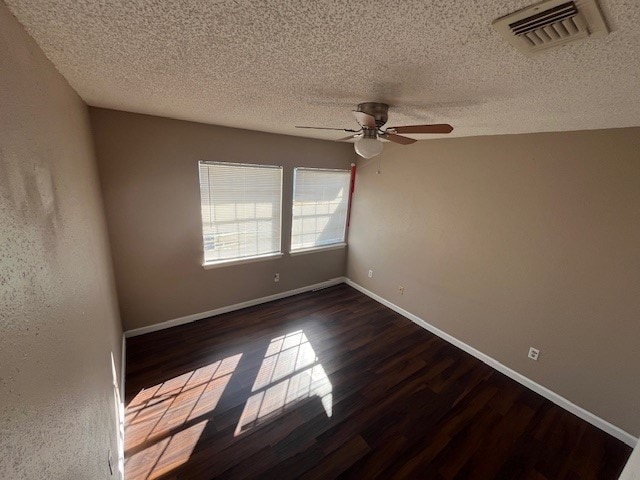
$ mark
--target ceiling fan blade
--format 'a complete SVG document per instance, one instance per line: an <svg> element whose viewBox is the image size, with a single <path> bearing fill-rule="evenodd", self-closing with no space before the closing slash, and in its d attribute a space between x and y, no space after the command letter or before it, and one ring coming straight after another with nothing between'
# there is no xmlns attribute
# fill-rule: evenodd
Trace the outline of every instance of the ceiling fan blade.
<svg viewBox="0 0 640 480"><path fill-rule="evenodd" d="M352 112L356 119L359 124L363 127L372 128L376 128L375 117L366 113L358 111L352 111Z"/></svg>
<svg viewBox="0 0 640 480"><path fill-rule="evenodd" d="M359 130L339 128L321 127L305 126L295 126L295 128L308 129L330 130L339 131L351 132L355 133L359 131Z"/></svg>
<svg viewBox="0 0 640 480"><path fill-rule="evenodd" d="M411 138L402 136L391 133L386 133L379 136L386 139L392 142L401 144L406 145L411 144L416 142L418 140Z"/></svg>
<svg viewBox="0 0 640 480"><path fill-rule="evenodd" d="M355 134L353 135L352 135L338 139L335 141L343 142L347 142L351 143L355 141L360 138L361 135Z"/></svg>
<svg viewBox="0 0 640 480"><path fill-rule="evenodd" d="M390 127L386 130L392 133L413 134L419 134L423 133L428 134L447 134L453 131L453 127L448 124L433 124L429 125L400 126L396 127Z"/></svg>

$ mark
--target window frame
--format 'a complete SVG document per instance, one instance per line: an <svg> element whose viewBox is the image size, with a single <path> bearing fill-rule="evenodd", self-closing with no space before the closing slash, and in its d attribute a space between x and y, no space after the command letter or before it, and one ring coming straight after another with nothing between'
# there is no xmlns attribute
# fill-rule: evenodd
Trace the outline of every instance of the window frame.
<svg viewBox="0 0 640 480"><path fill-rule="evenodd" d="M282 247L283 235L283 212L284 168L282 165L260 164L255 164L243 162L231 162L204 160L199 160L197 164L200 195L200 214L201 230L202 262L201 264L204 269L210 269L256 262L280 258L284 255ZM202 192L201 187L202 183L201 170L201 165L214 165L261 168L275 169L279 170L280 175L279 188L279 200L280 204L279 213L278 226L279 238L277 251L261 254L208 261L206 260L205 237L205 226L202 216Z"/></svg>
<svg viewBox="0 0 640 480"><path fill-rule="evenodd" d="M345 248L348 244L348 231L349 215L351 206L352 170L335 168L309 167L299 166L293 168L291 199L291 225L289 239L289 256L295 256ZM297 171L302 170L324 172L338 172L347 174L349 177L346 194L347 202L346 212L343 230L342 241L323 245L293 249L293 232L296 185Z"/></svg>

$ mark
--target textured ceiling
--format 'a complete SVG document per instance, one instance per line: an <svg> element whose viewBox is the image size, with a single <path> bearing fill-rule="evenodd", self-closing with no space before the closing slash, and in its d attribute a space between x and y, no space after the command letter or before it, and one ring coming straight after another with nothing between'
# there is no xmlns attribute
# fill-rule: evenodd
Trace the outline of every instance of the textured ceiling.
<svg viewBox="0 0 640 480"><path fill-rule="evenodd" d="M296 124L346 128L356 127L350 112L360 101L383 101L391 105L389 125L449 122L456 128L453 134L459 136L640 126L640 2L636 0L603 0L599 1L612 33L604 39L592 39L529 58L515 51L490 27L491 20L533 3L527 0L338 1L318 0L259 1L237 0L126 0L106 2L83 0L7 0L7 4L78 93L90 105L257 130L323 138L340 138L342 132L321 132L293 129Z"/></svg>

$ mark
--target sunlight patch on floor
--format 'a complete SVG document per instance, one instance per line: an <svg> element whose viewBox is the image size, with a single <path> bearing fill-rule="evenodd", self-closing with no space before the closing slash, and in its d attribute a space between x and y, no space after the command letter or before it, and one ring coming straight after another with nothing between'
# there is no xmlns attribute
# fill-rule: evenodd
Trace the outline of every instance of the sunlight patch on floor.
<svg viewBox="0 0 640 480"><path fill-rule="evenodd" d="M131 480L156 478L184 464L189 458L208 421L201 418L215 409L243 354L237 354L198 369L173 378L161 384L140 391L127 407L125 415L126 421L125 450L128 456L125 466L126 478Z"/></svg>
<svg viewBox="0 0 640 480"><path fill-rule="evenodd" d="M332 386L309 341L303 331L301 330L272 339L267 350L252 389L252 394L247 402L235 431L235 437L279 415L289 407L306 399L316 396L320 398L328 418L332 416Z"/></svg>

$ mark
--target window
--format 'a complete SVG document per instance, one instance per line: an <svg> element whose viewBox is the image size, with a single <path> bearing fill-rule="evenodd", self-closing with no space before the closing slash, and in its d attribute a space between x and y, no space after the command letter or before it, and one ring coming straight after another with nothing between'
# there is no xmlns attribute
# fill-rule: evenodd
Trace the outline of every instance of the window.
<svg viewBox="0 0 640 480"><path fill-rule="evenodd" d="M293 212L291 242L291 252L328 246L344 243L346 231L346 221L348 209L350 180L350 172L343 170L329 170L305 168L296 168L294 174Z"/></svg>
<svg viewBox="0 0 640 480"><path fill-rule="evenodd" d="M214 162L199 162L204 254L205 265L279 254L281 247L281 219L282 167Z"/></svg>

